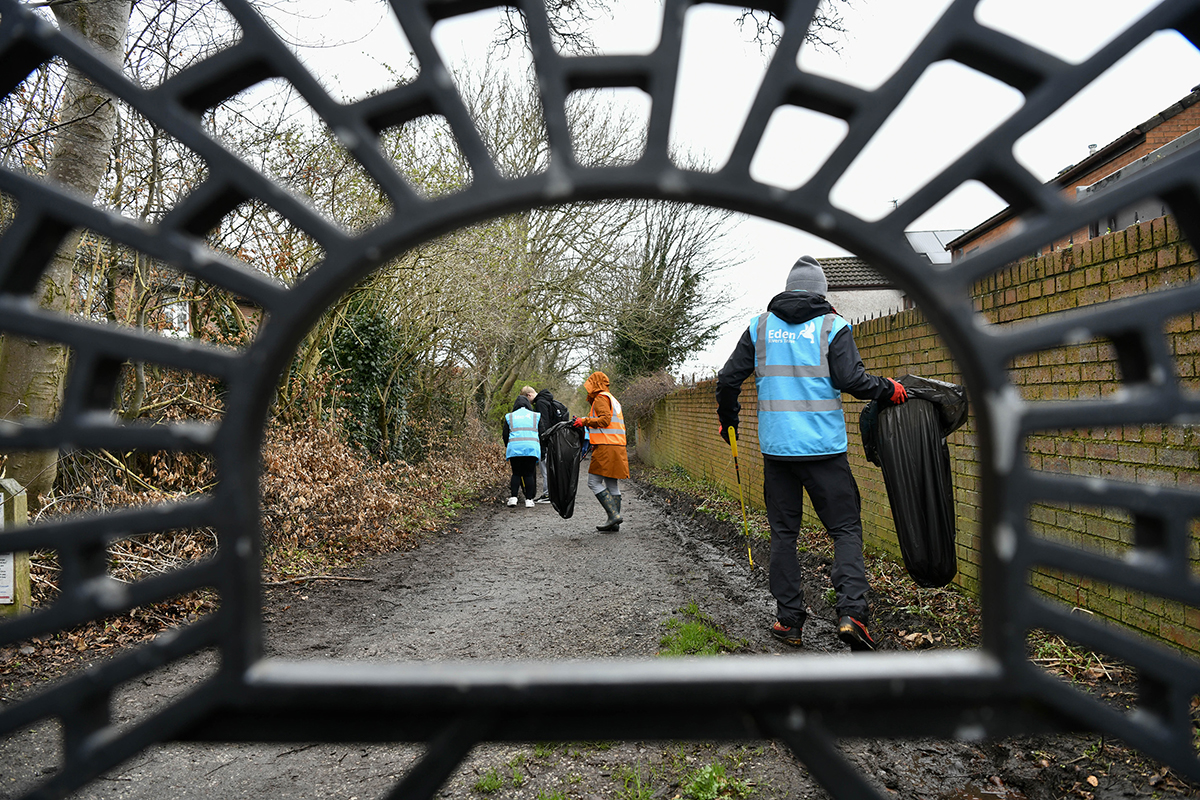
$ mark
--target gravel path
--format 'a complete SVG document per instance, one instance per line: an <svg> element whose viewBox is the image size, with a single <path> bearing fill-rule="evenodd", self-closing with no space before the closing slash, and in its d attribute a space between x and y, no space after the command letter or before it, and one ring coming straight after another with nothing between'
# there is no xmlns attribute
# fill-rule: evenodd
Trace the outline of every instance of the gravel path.
<svg viewBox="0 0 1200 800"><path fill-rule="evenodd" d="M379 557L348 581L268 588L264 605L267 655L288 659L405 660L654 658L668 619L693 602L750 653L788 655L793 652L766 634L774 609L765 585L765 547L758 555L759 569L750 572L738 531L694 511L694 500L629 482L625 483L624 524L617 535L596 532L604 512L583 488L573 519L562 520L550 505L511 509L496 501L472 512L457 526L433 535L416 550ZM732 781L722 796L733 797L742 788L756 798L824 797L802 766L777 744L592 743L478 747L440 795L455 798L591 799L648 800L680 797L698 771L718 765ZM348 800L385 797L421 750L410 745L211 745L169 744L150 748L78 793L81 798L341 798ZM1069 786L1086 787L1094 798L1130 796L1128 781L1105 791L1084 783L1086 767L1070 766L1042 740L979 746L955 742L847 742L846 752L889 796L963 800L1067 797ZM0 797L19 796L53 766L57 748L54 727L43 724L0 743ZM202 656L172 666L126 688L114 706L123 723L135 722L212 671L213 659ZM806 649L852 658L834 635L833 612L820 600L829 579L812 563L809 597L815 612L805 630Z"/></svg>

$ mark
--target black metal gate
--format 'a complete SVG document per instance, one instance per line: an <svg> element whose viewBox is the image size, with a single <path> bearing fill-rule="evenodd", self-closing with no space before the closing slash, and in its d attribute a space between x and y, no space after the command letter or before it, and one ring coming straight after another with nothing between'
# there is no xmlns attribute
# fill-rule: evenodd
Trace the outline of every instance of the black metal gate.
<svg viewBox="0 0 1200 800"><path fill-rule="evenodd" d="M932 735L973 739L1065 726L1106 732L1200 780L1189 706L1200 690L1197 661L1145 639L1109 629L1042 601L1030 587L1029 570L1054 567L1195 608L1200 591L1188 565L1191 521L1200 511L1197 492L1036 472L1021 459L1025 437L1038 430L1096 425L1193 423L1200 415L1200 401L1180 388L1161 321L1200 309L1196 284L1046 317L1036 325L1000 329L986 325L972 307L970 286L1041 244L1153 195L1168 203L1191 242L1200 242L1200 154L1184 155L1170 171L1149 169L1088 203L1069 204L1015 161L1013 143L1153 33L1174 28L1194 42L1200 34L1200 1L1167 0L1082 64L1071 65L975 22L975 0L956 1L895 76L871 92L801 72L795 60L816 0L759 4L783 19L784 33L729 163L714 174L680 169L668 156L668 132L687 0L667 0L661 44L647 56L573 57L556 53L539 0L514 2L527 19L551 154L547 172L510 180L498 173L430 41L435 21L493 5L485 0L393 0L392 5L421 65L415 82L347 106L333 101L244 0L222 0L244 31L240 44L193 66L157 88L141 88L14 0L0 2L0 89L7 95L36 67L55 56L71 63L207 162L209 175L156 227L127 220L16 171L0 170L0 189L15 198L20 211L0 241L0 333L66 344L74 354L62 411L57 421L0 426L0 448L9 451L67 447L208 452L216 461L221 482L204 499L95 517L63 519L0 535L0 551L53 548L63 569L59 601L0 627L0 644L16 642L201 587L220 594L218 613L0 711L0 735L55 717L63 730L64 767L29 796L61 797L151 744L162 741L424 741L430 748L396 789L396 796L430 797L477 742L510 740L775 738L786 742L830 792L839 797L874 797L874 789L836 750L837 737ZM329 302L382 262L436 235L497 215L544 205L622 197L696 202L741 211L816 233L875 264L912 296L948 342L977 402L982 502L984 642L981 650L831 661L816 657L695 663L386 665L272 662L261 658L258 478L260 436L276 382L300 339ZM256 302L268 319L249 349L233 352L46 314L29 297L61 236L80 225ZM864 221L831 205L828 192L930 64L956 60L1023 92L1025 106L908 200L876 223ZM394 217L360 235L343 232L221 146L199 123L202 111L269 76L290 81L391 200ZM906 245L903 229L965 181L974 179L1004 197L1026 222L1018 236L953 265L931 268ZM227 386L227 413L218 423L141 426L116 421L110 410L118 367L133 359L217 377ZM266 204L324 248L326 259L294 287L286 287L205 246L205 230L247 200ZM630 166L585 167L573 155L564 106L576 89L631 86L645 90L653 101L645 155ZM1125 391L1099 401L1023 402L1009 382L1006 365L1016 356L1077 341L1081 334L1115 342ZM793 192L753 181L748 168L773 110L783 105L806 107L847 121L848 135L812 179ZM433 112L446 118L474 175L469 188L429 201L415 194L377 147L380 131ZM1039 670L1026 657L1026 634L1036 628L1051 630L1130 664L1141 681L1137 712L1123 715ZM1034 537L1027 528L1027 507L1041 501L1096 504L1126 509L1135 522L1134 558L1112 559ZM103 549L114 537L210 525L219 535L216 558L126 587L107 577ZM116 689L161 665L205 649L219 652L220 669L192 692L130 729L116 730L108 713Z"/></svg>

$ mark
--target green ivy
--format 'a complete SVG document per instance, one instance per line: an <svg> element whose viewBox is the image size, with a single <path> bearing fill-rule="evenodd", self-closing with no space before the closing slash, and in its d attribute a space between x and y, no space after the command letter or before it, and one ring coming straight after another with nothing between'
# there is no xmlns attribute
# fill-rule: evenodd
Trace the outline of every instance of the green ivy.
<svg viewBox="0 0 1200 800"><path fill-rule="evenodd" d="M332 353L326 358L337 373L338 406L343 412L341 423L349 442L385 461L404 458L404 432L408 409L408 397L405 388L407 375L397 374L395 359L401 349L398 334L394 325L379 311L369 308L358 308L334 332Z"/></svg>

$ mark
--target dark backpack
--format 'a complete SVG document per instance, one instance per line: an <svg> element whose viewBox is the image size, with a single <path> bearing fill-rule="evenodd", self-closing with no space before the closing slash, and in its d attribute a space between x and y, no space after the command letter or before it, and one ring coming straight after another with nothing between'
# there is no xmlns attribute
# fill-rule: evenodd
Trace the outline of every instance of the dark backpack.
<svg viewBox="0 0 1200 800"><path fill-rule="evenodd" d="M543 432L558 423L570 421L570 413L566 405L555 399L549 390L543 390L534 398L534 408L543 416L541 429Z"/></svg>
<svg viewBox="0 0 1200 800"><path fill-rule="evenodd" d="M555 399L551 399L551 424L555 424L561 422L566 422L570 420L570 413L566 405Z"/></svg>

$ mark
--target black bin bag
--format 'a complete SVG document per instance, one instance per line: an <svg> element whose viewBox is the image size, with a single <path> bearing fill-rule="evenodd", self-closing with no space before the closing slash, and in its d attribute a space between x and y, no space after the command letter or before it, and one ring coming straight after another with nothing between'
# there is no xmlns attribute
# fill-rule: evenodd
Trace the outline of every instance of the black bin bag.
<svg viewBox="0 0 1200 800"><path fill-rule="evenodd" d="M966 394L962 386L906 374L899 380L910 397L905 404L894 405L887 401L871 401L859 417L866 458L881 467L905 567L918 586L933 588L947 585L957 573L956 541L956 522L949 453L945 438L966 421L968 410Z"/></svg>
<svg viewBox="0 0 1200 800"><path fill-rule="evenodd" d="M542 457L546 460L548 489L551 504L563 519L567 519L573 515L578 478L584 440L582 429L573 427L569 422L561 422L554 425L541 435Z"/></svg>

